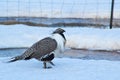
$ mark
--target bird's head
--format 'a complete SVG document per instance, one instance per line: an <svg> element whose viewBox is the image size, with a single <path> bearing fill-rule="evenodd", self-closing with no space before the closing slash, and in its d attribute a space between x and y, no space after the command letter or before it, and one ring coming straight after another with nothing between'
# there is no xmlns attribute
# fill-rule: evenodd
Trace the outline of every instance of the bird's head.
<svg viewBox="0 0 120 80"><path fill-rule="evenodd" d="M54 32L53 30L53 34L58 33L58 34L62 34L66 31L61 28L57 28Z"/></svg>

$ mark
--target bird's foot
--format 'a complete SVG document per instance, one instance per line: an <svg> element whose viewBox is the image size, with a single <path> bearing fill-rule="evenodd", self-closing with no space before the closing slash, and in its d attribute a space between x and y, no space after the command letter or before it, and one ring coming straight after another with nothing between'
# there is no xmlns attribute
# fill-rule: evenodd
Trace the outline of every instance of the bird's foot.
<svg viewBox="0 0 120 80"><path fill-rule="evenodd" d="M51 69L53 67L50 66L48 67L42 67L45 69Z"/></svg>
<svg viewBox="0 0 120 80"><path fill-rule="evenodd" d="M54 63L50 61L49 63L54 66L56 65Z"/></svg>

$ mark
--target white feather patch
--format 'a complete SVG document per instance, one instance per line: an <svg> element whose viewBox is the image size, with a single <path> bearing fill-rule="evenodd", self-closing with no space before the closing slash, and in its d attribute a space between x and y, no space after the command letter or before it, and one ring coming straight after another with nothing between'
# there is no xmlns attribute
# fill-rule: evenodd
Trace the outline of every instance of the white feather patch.
<svg viewBox="0 0 120 80"><path fill-rule="evenodd" d="M55 33L57 34L52 34L51 38L55 39L57 43L57 49L53 52L55 52L55 57L61 57L61 54L59 54L64 52L65 45L64 42L65 44L65 39L59 34Z"/></svg>

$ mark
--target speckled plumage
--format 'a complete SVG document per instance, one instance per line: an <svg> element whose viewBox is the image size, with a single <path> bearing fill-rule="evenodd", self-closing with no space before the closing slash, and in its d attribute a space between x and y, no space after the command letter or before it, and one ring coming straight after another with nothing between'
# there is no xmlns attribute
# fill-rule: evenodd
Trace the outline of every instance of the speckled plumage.
<svg viewBox="0 0 120 80"><path fill-rule="evenodd" d="M28 48L22 56L25 58L23 59L28 58L35 58L39 60L41 57L52 52L53 51L57 48L57 42L53 39L49 37L47 37L43 39L34 44L29 48Z"/></svg>

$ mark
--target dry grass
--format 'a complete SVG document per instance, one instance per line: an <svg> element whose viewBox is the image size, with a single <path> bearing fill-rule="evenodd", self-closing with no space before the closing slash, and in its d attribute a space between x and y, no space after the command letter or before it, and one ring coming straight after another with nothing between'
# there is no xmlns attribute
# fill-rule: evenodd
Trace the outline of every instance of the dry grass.
<svg viewBox="0 0 120 80"><path fill-rule="evenodd" d="M8 22L0 22L0 24L7 25L11 25L18 24L22 24L32 26L48 26L44 24L38 24L30 22L20 22L14 21L10 21Z"/></svg>
<svg viewBox="0 0 120 80"><path fill-rule="evenodd" d="M7 22L0 22L0 24L7 25L21 24L27 25L30 26L37 26L46 27L50 27L63 26L61 27L65 26L64 27L68 26L72 27L77 26L84 26L82 27L87 26L96 26L94 27L106 26L102 24L98 24L86 23L60 23L46 24L41 24L43 23L38 24L31 22L21 22L13 21L9 21Z"/></svg>

